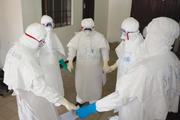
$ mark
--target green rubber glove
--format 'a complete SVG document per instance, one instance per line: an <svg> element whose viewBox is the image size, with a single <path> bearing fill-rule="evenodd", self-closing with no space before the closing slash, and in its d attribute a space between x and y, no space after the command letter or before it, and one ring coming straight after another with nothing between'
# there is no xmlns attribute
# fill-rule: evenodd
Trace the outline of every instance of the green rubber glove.
<svg viewBox="0 0 180 120"><path fill-rule="evenodd" d="M66 71L69 71L67 67L67 64L63 61L65 60L61 59L59 60L59 64L61 64Z"/></svg>

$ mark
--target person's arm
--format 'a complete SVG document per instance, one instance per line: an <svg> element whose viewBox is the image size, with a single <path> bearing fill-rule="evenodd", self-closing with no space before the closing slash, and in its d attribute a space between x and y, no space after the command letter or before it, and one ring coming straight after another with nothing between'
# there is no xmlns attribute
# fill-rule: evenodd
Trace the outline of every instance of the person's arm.
<svg viewBox="0 0 180 120"><path fill-rule="evenodd" d="M68 66L67 64L68 67L68 70L71 72L73 68L73 60L76 55L76 49L72 48L74 47L69 47L68 50L69 50L68 55L68 59L67 57L68 62Z"/></svg>
<svg viewBox="0 0 180 120"><path fill-rule="evenodd" d="M96 102L96 107L97 111L101 112L108 111L112 110L118 107L119 106L121 106L127 104L129 102L130 98L128 97L121 96L118 91L116 91L107 96L101 99ZM131 99L132 101L132 98Z"/></svg>
<svg viewBox="0 0 180 120"><path fill-rule="evenodd" d="M45 83L43 78L42 77L35 80L33 80L32 85L33 86L31 90L35 95L40 96L47 99L49 102L53 103L57 106L61 105L61 104L65 106L68 110L73 110L71 109L75 110L76 108L73 104L68 101L62 96L53 88L50 87Z"/></svg>
<svg viewBox="0 0 180 120"><path fill-rule="evenodd" d="M65 106L68 110L75 109L77 108L72 104L70 103L62 96L53 88L49 86L48 85L45 81L45 78L41 68L36 62L32 62L28 64L25 64L22 70L22 74L25 81L25 87L27 91L31 91L32 92L37 96L38 96L42 97L46 99L50 102L56 105L57 106L61 105L61 104Z"/></svg>
<svg viewBox="0 0 180 120"><path fill-rule="evenodd" d="M115 64L114 62L114 64L110 66L110 71L108 72L112 72L118 68L118 59Z"/></svg>
<svg viewBox="0 0 180 120"><path fill-rule="evenodd" d="M141 101L143 100L145 80L146 78L146 70L141 67L137 68L136 67L129 72L125 75L120 78L117 83L116 83L118 87L117 87L116 91L109 95L99 100L93 105L91 104L87 106L81 108L76 111L76 115L80 117L78 118L85 118L92 114L100 112L108 111L112 110L117 107L123 106L136 99L138 99Z"/></svg>
<svg viewBox="0 0 180 120"><path fill-rule="evenodd" d="M110 70L109 63L108 65L109 57L109 50L106 48L101 48L102 56L104 62L103 67L104 72L108 73Z"/></svg>
<svg viewBox="0 0 180 120"><path fill-rule="evenodd" d="M103 59L103 61L109 61L109 50L106 48L101 48L102 55Z"/></svg>
<svg viewBox="0 0 180 120"><path fill-rule="evenodd" d="M129 101L129 99L125 97L121 97L118 92L115 92L107 96L102 99L101 99L94 103L87 106L85 106L81 108L76 111L76 115L80 117L78 118L84 119L88 117L89 115L94 114L99 112L103 112L112 110L118 107L119 106L121 106L127 104Z"/></svg>
<svg viewBox="0 0 180 120"><path fill-rule="evenodd" d="M78 32L76 35L75 33L75 36L71 39L67 45L68 49L68 56L67 60L72 61L73 61L73 60L76 55L77 50L78 48L79 34Z"/></svg>
<svg viewBox="0 0 180 120"><path fill-rule="evenodd" d="M59 102L63 97L54 89L50 87L46 84L43 76L40 76L39 78L32 80L32 86L30 87L30 91L32 91L36 96L40 96L47 99L49 102L56 104L60 103Z"/></svg>

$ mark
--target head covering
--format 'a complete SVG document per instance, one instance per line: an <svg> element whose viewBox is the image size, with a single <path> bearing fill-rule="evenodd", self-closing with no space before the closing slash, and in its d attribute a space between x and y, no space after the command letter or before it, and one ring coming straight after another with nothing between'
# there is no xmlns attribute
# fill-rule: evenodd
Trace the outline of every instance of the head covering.
<svg viewBox="0 0 180 120"><path fill-rule="evenodd" d="M91 30L94 26L94 22L92 18L85 18L87 19L83 19L81 22L81 26L84 28L91 28Z"/></svg>
<svg viewBox="0 0 180 120"><path fill-rule="evenodd" d="M43 15L41 18L41 24L46 27L49 27L49 25L52 29L54 26L53 20L50 16L46 15Z"/></svg>
<svg viewBox="0 0 180 120"><path fill-rule="evenodd" d="M138 21L131 17L125 19L122 24L122 28L124 31L124 35L123 33L121 37L123 40L115 50L117 55L119 59L117 60L118 68L118 72L117 76L118 78L124 74L139 60L136 59L139 59L138 53L138 49L143 42L143 38L141 34L140 32L139 34L139 25Z"/></svg>
<svg viewBox="0 0 180 120"><path fill-rule="evenodd" d="M145 47L147 48L148 52L153 53L157 52L161 50L164 51L164 49L169 50L173 47L170 47L173 45L176 38L178 38L180 30L179 28L179 24L174 20L170 18L164 17L159 17L154 19L148 24L147 29L147 35L145 41Z"/></svg>
<svg viewBox="0 0 180 120"><path fill-rule="evenodd" d="M125 19L121 25L121 39L129 40L130 38L128 37L135 35L133 34L139 33L139 22L135 19L133 17L129 17Z"/></svg>
<svg viewBox="0 0 180 120"><path fill-rule="evenodd" d="M21 36L20 40L20 44L21 43L27 47L33 49L37 49L37 48L42 46L42 44L44 44L46 36L46 31L43 26L38 23L34 23L30 25L29 25L25 31L25 34Z"/></svg>

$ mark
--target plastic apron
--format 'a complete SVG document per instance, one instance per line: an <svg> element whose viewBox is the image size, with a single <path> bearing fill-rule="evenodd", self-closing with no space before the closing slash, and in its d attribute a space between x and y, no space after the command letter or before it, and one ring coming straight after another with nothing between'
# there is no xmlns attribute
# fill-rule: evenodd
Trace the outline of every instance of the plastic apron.
<svg viewBox="0 0 180 120"><path fill-rule="evenodd" d="M103 80L105 78L103 72L103 68L101 60L101 55L100 48L96 47L93 44L93 39L87 37L87 40L81 39L78 41L77 56L76 68L75 77L75 82L77 95L84 101L94 101L100 99L102 94Z"/></svg>

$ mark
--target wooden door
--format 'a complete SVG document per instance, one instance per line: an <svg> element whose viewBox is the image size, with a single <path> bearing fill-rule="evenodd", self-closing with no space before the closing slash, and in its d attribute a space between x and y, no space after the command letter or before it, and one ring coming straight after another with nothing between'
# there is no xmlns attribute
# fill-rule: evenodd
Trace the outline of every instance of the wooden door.
<svg viewBox="0 0 180 120"><path fill-rule="evenodd" d="M163 16L169 17L175 19L178 23L180 19L180 0L132 0L132 5L131 16L137 19L140 23L140 31L142 31L144 27L148 25L148 24L153 18Z"/></svg>
<svg viewBox="0 0 180 120"><path fill-rule="evenodd" d="M83 0L83 19L86 18L90 18L94 19L94 0Z"/></svg>

